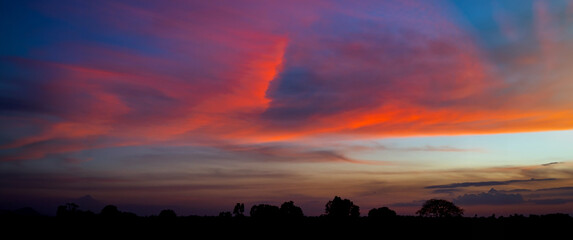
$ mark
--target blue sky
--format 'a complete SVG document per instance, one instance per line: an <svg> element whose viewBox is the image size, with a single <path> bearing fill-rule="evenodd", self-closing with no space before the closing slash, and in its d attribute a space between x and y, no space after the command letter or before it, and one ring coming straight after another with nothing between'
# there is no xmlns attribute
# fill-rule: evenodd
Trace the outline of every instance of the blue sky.
<svg viewBox="0 0 573 240"><path fill-rule="evenodd" d="M170 1L102 1L92 2L2 1L0 21L0 114L0 208L28 205L52 215L56 204L88 194L101 201L125 207L141 214L154 214L148 210L169 205L183 214L213 215L229 210L236 202L276 204L292 200L309 215L321 215L325 203L336 195L353 200L366 213L369 208L389 206L402 214L414 214L424 199L439 198L456 201L471 215L570 212L573 201L573 149L573 113L571 57L573 53L573 4L569 1L409 1L285 1ZM458 187L434 189L427 186L452 186Z"/></svg>

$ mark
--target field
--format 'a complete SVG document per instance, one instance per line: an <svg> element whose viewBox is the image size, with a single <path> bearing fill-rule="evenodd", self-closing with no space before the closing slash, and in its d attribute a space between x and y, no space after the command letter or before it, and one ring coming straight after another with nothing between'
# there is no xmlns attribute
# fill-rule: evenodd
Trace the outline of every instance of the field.
<svg viewBox="0 0 573 240"><path fill-rule="evenodd" d="M281 239L299 238L338 239L344 238L353 239L365 238L370 239L502 239L558 239L569 235L573 226L573 218L563 214L521 216L477 218L460 217L448 218L428 218L409 216L398 216L390 218L373 218L369 217L343 218L320 217L279 218L228 217L191 216L166 218L154 216L149 217L125 216L114 218L98 216L68 218L39 216L19 216L6 214L1 217L3 233L18 239L46 238L71 239L125 238L132 239L142 238L177 239L228 239L232 238Z"/></svg>

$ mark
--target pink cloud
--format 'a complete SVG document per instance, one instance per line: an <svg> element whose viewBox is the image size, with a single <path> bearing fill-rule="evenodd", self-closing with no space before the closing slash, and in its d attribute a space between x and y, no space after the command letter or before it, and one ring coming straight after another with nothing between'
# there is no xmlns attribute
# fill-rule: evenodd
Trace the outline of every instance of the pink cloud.
<svg viewBox="0 0 573 240"><path fill-rule="evenodd" d="M212 140L222 140L249 144L298 139L319 135L345 135L365 137L452 134L473 134L571 129L572 106L566 95L571 86L567 71L547 74L547 78L514 85L493 69L493 64L466 32L453 23L438 8L413 1L387 5L392 9L388 18L369 11L373 3L365 2L351 8L328 2L306 3L302 12L298 2L253 4L189 2L140 7L117 2L85 3L91 9L84 14L91 27L105 29L103 38L117 35L142 40L133 45L69 40L57 44L53 49L33 51L41 60L11 58L5 61L19 66L21 76L30 71L42 76L42 81L35 79L19 86L42 94L25 99L38 109L26 118L43 122L38 124L26 121L38 128L2 145L1 149L27 149L24 155L2 157L3 160L41 158L51 154L112 146L143 145L165 142L182 145L201 145ZM542 51L539 56L533 54L531 59L553 59L552 68L564 69L565 58L558 51L569 48L567 44L554 42L557 32L546 27L556 22L540 2L536 7L536 25ZM57 18L81 16L72 5L58 10L44 5L45 14ZM81 142L90 139L106 139L107 143ZM51 59L55 51L61 51L62 59Z"/></svg>

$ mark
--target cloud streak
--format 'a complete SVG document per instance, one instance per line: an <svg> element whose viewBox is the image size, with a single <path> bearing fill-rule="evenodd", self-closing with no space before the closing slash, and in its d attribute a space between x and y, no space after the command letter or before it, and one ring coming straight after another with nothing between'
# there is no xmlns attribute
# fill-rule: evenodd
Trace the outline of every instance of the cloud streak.
<svg viewBox="0 0 573 240"><path fill-rule="evenodd" d="M549 163L542 164L542 166L549 166L557 164L560 164L564 162L551 162Z"/></svg>
<svg viewBox="0 0 573 240"><path fill-rule="evenodd" d="M559 180L554 178L549 178L537 179L531 178L533 179L523 180L518 180L496 181L491 181L473 182L469 182L455 183L443 185L435 185L427 186L424 188L429 189L440 189L444 188L447 189L451 188L455 188L474 187L489 186L508 185L516 183L523 183L542 182Z"/></svg>
<svg viewBox="0 0 573 240"><path fill-rule="evenodd" d="M571 191L571 187L559 187L561 188L542 189L538 189L534 191L529 190L525 191L524 190L516 191L499 191L492 188L489 191L476 194L467 194L461 195L453 199L456 204L472 206L473 205L508 205L525 204L546 205L562 205L573 201ZM514 192L523 192L527 194L517 193L511 193Z"/></svg>
<svg viewBox="0 0 573 240"><path fill-rule="evenodd" d="M48 39L51 45L40 54L2 57L3 84L11 90L3 93L1 110L8 116L26 118L35 132L22 133L0 147L5 150L26 147L29 154L2 157L4 161L38 159L53 154L89 149L86 145L53 151L32 147L34 143L52 140L82 141L88 138L111 139L98 147L113 145L143 145L201 135L222 140L238 140L251 142L294 141L317 135L374 136L398 136L516 132L571 128L572 102L558 97L571 85L560 77L567 74L556 64L558 74L545 80L510 83L505 75L492 70L501 56L483 54L482 38L471 42L472 33L455 23L443 9L418 3L413 6L403 3L364 3L350 8L341 3L316 2L304 5L308 11L299 11L299 3L265 3L258 7L247 7L237 3L222 4L193 2L143 6L104 1L97 4L71 4L62 9L40 4L33 6L45 17L73 23L69 28L74 32L65 44L55 39ZM557 61L564 57L555 48L570 48L565 42L555 46L555 38L564 37L554 30L551 34L540 35L540 55ZM560 20L548 13L556 10L540 5L537 13L540 26L550 25ZM392 18L383 18L364 10L373 8L395 9ZM465 151L457 148L425 146L410 151ZM87 43L76 35L100 36ZM423 16L434 21L417 21L413 16ZM296 11L298 17L293 21L284 20ZM75 10L92 9L80 17ZM63 32L63 28L54 26L48 30ZM87 18L89 28L80 28ZM284 14L268 14L279 9ZM153 24L139 24L152 20ZM529 91L536 87L543 91Z"/></svg>
<svg viewBox="0 0 573 240"><path fill-rule="evenodd" d="M454 203L462 205L509 205L520 204L524 203L523 195L517 194L508 194L499 192L492 188L486 193L472 194L465 194L454 199Z"/></svg>
<svg viewBox="0 0 573 240"><path fill-rule="evenodd" d="M26 186L26 195L45 186L43 194L52 196L78 192L84 189L105 192L105 188L128 192L131 186L139 194L165 188L184 203L188 192L208 192L213 198L226 199L238 196L250 199L272 192L278 196L286 192L321 199L334 192L353 193L375 205L375 197L396 195L396 201L406 201L430 194L476 194L466 188L518 185L542 185L546 188L568 186L573 173L567 161L572 157L567 150L548 148L546 159L533 154L535 147L524 146L517 135L502 143L504 136L494 134L573 129L572 71L573 39L570 3L548 2L499 3L498 8L490 8L493 4L447 1L429 3L424 1L248 1L120 1L103 0L95 2L63 1L55 3L16 1L2 3L1 26L0 75L0 170L6 173L0 192L12 194L8 186ZM193 172L194 176L176 175L190 182L156 177L157 182L145 180L145 174L185 171ZM443 139L457 135L488 135L493 143L456 142ZM381 177L399 187L417 190L385 192ZM367 142L387 142L383 139L402 138L397 145L376 145ZM232 189L240 183L250 187L248 193ZM508 177L500 181L481 181L495 178L492 171ZM302 175L282 175L280 167ZM511 150L525 150L504 155L503 143ZM456 183L454 179L476 179L471 182ZM564 196L545 196L549 199L568 199ZM186 194L177 194L177 188L186 189ZM115 177L124 171L127 178Z"/></svg>
<svg viewBox="0 0 573 240"><path fill-rule="evenodd" d="M397 150L408 151L420 151L439 152L484 152L484 149L461 148L449 146L431 146L427 145L423 147L398 148L394 148Z"/></svg>

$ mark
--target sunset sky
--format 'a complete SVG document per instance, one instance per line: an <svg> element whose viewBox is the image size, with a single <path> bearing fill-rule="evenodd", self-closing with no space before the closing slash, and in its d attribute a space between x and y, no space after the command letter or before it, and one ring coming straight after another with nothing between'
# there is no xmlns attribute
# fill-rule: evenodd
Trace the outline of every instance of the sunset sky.
<svg viewBox="0 0 573 240"><path fill-rule="evenodd" d="M172 208L180 215L216 215L222 211L231 211L235 203L244 202L246 207L261 203L277 205L292 200L309 216L322 215L325 203L336 195L352 200L365 216L371 208L386 206L404 215L414 215L425 199L438 198L452 201L467 211L465 215L573 213L573 1L453 1L242 1L5 1L0 2L0 209L32 206L46 214L56 214L52 206L90 194L94 199L143 215L157 214L156 209Z"/></svg>

